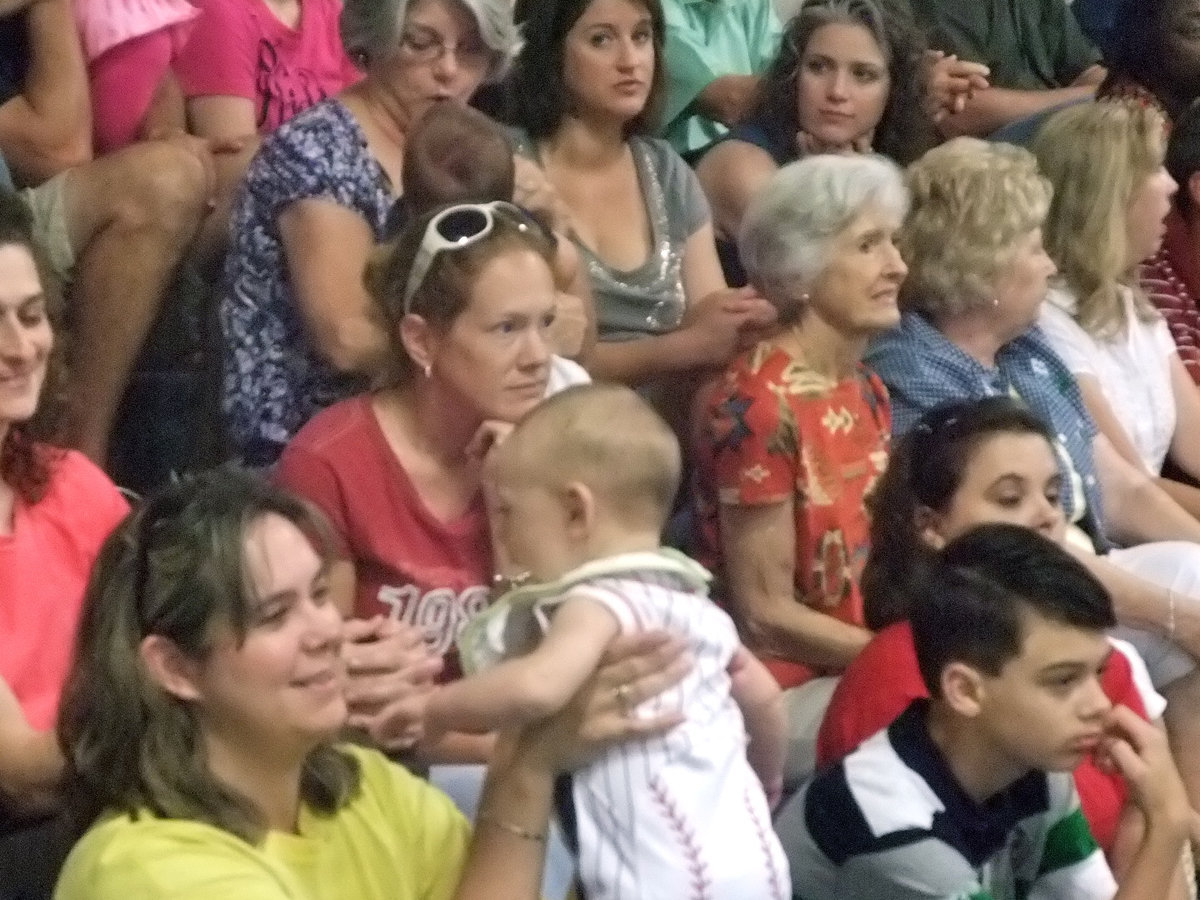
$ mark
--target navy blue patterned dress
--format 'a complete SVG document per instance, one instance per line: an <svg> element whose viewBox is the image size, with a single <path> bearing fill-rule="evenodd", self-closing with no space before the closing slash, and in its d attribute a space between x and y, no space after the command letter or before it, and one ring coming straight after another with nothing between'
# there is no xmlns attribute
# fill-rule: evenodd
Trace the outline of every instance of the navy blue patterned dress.
<svg viewBox="0 0 1200 900"><path fill-rule="evenodd" d="M396 198L387 177L368 149L365 135L348 109L336 98L319 103L282 126L267 139L251 163L233 213L231 248L226 262L225 285L219 311L224 340L223 407L235 453L248 465L272 465L290 438L318 411L367 387L363 379L338 373L319 356L310 340L290 279L278 224L280 215L292 203L306 199L324 199L352 210L369 223L377 241L383 239L388 211Z"/></svg>

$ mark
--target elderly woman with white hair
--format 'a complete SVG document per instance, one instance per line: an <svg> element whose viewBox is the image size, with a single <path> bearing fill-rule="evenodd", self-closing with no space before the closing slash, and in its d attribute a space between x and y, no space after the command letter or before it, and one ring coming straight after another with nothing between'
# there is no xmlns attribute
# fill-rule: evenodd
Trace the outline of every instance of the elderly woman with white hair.
<svg viewBox="0 0 1200 900"><path fill-rule="evenodd" d="M369 252L384 236L388 212L402 191L401 171L408 129L435 102L466 102L483 82L500 78L520 44L507 0L346 0L340 25L345 48L366 74L360 82L292 119L267 138L250 166L235 208L220 314L225 346L224 406L234 453L249 465L272 465L291 436L317 411L364 388L369 373L380 371L389 351L388 334L376 315L362 279Z"/></svg>
<svg viewBox="0 0 1200 900"><path fill-rule="evenodd" d="M792 784L813 768L815 735L838 675L868 642L858 581L868 546L867 496L887 462L891 422L888 396L880 380L860 363L870 339L899 322L897 298L907 270L893 241L909 203L898 167L881 157L820 155L782 167L748 208L740 233L739 250L752 284L776 307L782 330L733 361L710 400L700 440L700 498L707 562L720 573L728 604L746 637L786 691L791 744L785 779Z"/></svg>

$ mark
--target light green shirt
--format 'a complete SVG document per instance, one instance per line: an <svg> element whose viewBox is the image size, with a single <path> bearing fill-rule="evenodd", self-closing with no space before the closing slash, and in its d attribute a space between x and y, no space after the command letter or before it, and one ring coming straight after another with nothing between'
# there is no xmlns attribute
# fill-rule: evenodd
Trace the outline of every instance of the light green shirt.
<svg viewBox="0 0 1200 900"><path fill-rule="evenodd" d="M728 74L761 74L777 54L782 30L770 0L664 0L666 91L663 135L679 153L687 154L709 145L728 131L723 125L696 114L694 102L703 89L716 78Z"/></svg>

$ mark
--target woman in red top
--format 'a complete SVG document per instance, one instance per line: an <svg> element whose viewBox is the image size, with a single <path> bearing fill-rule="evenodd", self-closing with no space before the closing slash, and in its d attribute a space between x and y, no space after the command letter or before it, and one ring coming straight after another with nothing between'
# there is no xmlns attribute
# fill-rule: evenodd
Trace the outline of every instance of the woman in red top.
<svg viewBox="0 0 1200 900"><path fill-rule="evenodd" d="M551 372L547 330L555 319L556 295L551 268L554 250L541 226L507 203L460 205L425 214L410 224L366 278L385 319L394 346L392 375L385 388L338 403L315 416L287 447L277 468L279 482L315 502L335 526L346 560L336 568L344 612L367 622L380 621L426 641L435 665L446 656L443 678L458 675L453 643L466 620L487 605L493 570L488 525L481 493L481 465L492 431L516 420L545 396ZM391 734L386 715L358 721L394 747L419 734L419 723L401 735ZM423 748L436 758L483 758L487 746L463 742L455 748Z"/></svg>
<svg viewBox="0 0 1200 900"><path fill-rule="evenodd" d="M36 897L52 883L55 853L41 819L57 806L56 788L62 765L52 730L71 655L86 582L103 540L128 511L128 505L108 478L83 455L51 446L63 382L60 356L55 344L53 322L59 308L39 252L33 244L28 211L15 195L0 193L0 885Z"/></svg>
<svg viewBox="0 0 1200 900"><path fill-rule="evenodd" d="M859 362L870 338L898 323L897 294L907 270L892 240L907 209L907 194L895 166L879 156L814 156L782 168L746 211L739 250L754 287L777 308L782 330L730 363L710 400L697 455L707 564L720 571L731 610L752 649L762 656L786 693L791 741L784 783L792 784L811 771L813 739L835 678L868 642L857 581L866 555L869 525L863 501L886 465L891 421L887 395L879 379Z"/></svg>
<svg viewBox="0 0 1200 900"><path fill-rule="evenodd" d="M949 404L930 411L894 448L892 458L874 496L870 554L862 578L866 623L878 633L846 670L828 708L818 738L818 761L823 765L836 761L889 723L915 698L927 696L918 668L907 616L924 568L940 547L978 524L999 522L1027 526L1058 542L1067 543L1065 519L1060 502L1061 477L1049 430L1027 407L1010 397L998 396L974 402ZM1088 759L1074 773L1083 809L1096 839L1120 872L1125 838L1134 835L1136 811L1126 803L1127 789L1119 775L1101 770ZM1140 657L1131 645L1115 642L1102 683L1110 699L1154 720L1161 715L1165 702L1154 692Z"/></svg>

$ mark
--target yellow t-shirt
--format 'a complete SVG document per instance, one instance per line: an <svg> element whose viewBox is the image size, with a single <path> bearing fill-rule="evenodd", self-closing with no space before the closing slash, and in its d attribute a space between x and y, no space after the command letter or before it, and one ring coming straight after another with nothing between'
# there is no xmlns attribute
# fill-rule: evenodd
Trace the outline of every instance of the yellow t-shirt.
<svg viewBox="0 0 1200 900"><path fill-rule="evenodd" d="M194 821L160 819L144 813L135 820L126 814L104 818L87 831L68 857L55 892L55 900L293 900L438 900L453 897L465 860L470 833L469 824L447 797L374 751L345 747L361 762L361 791L333 816L322 816L302 807L297 834L271 831L257 847L221 829Z"/></svg>

